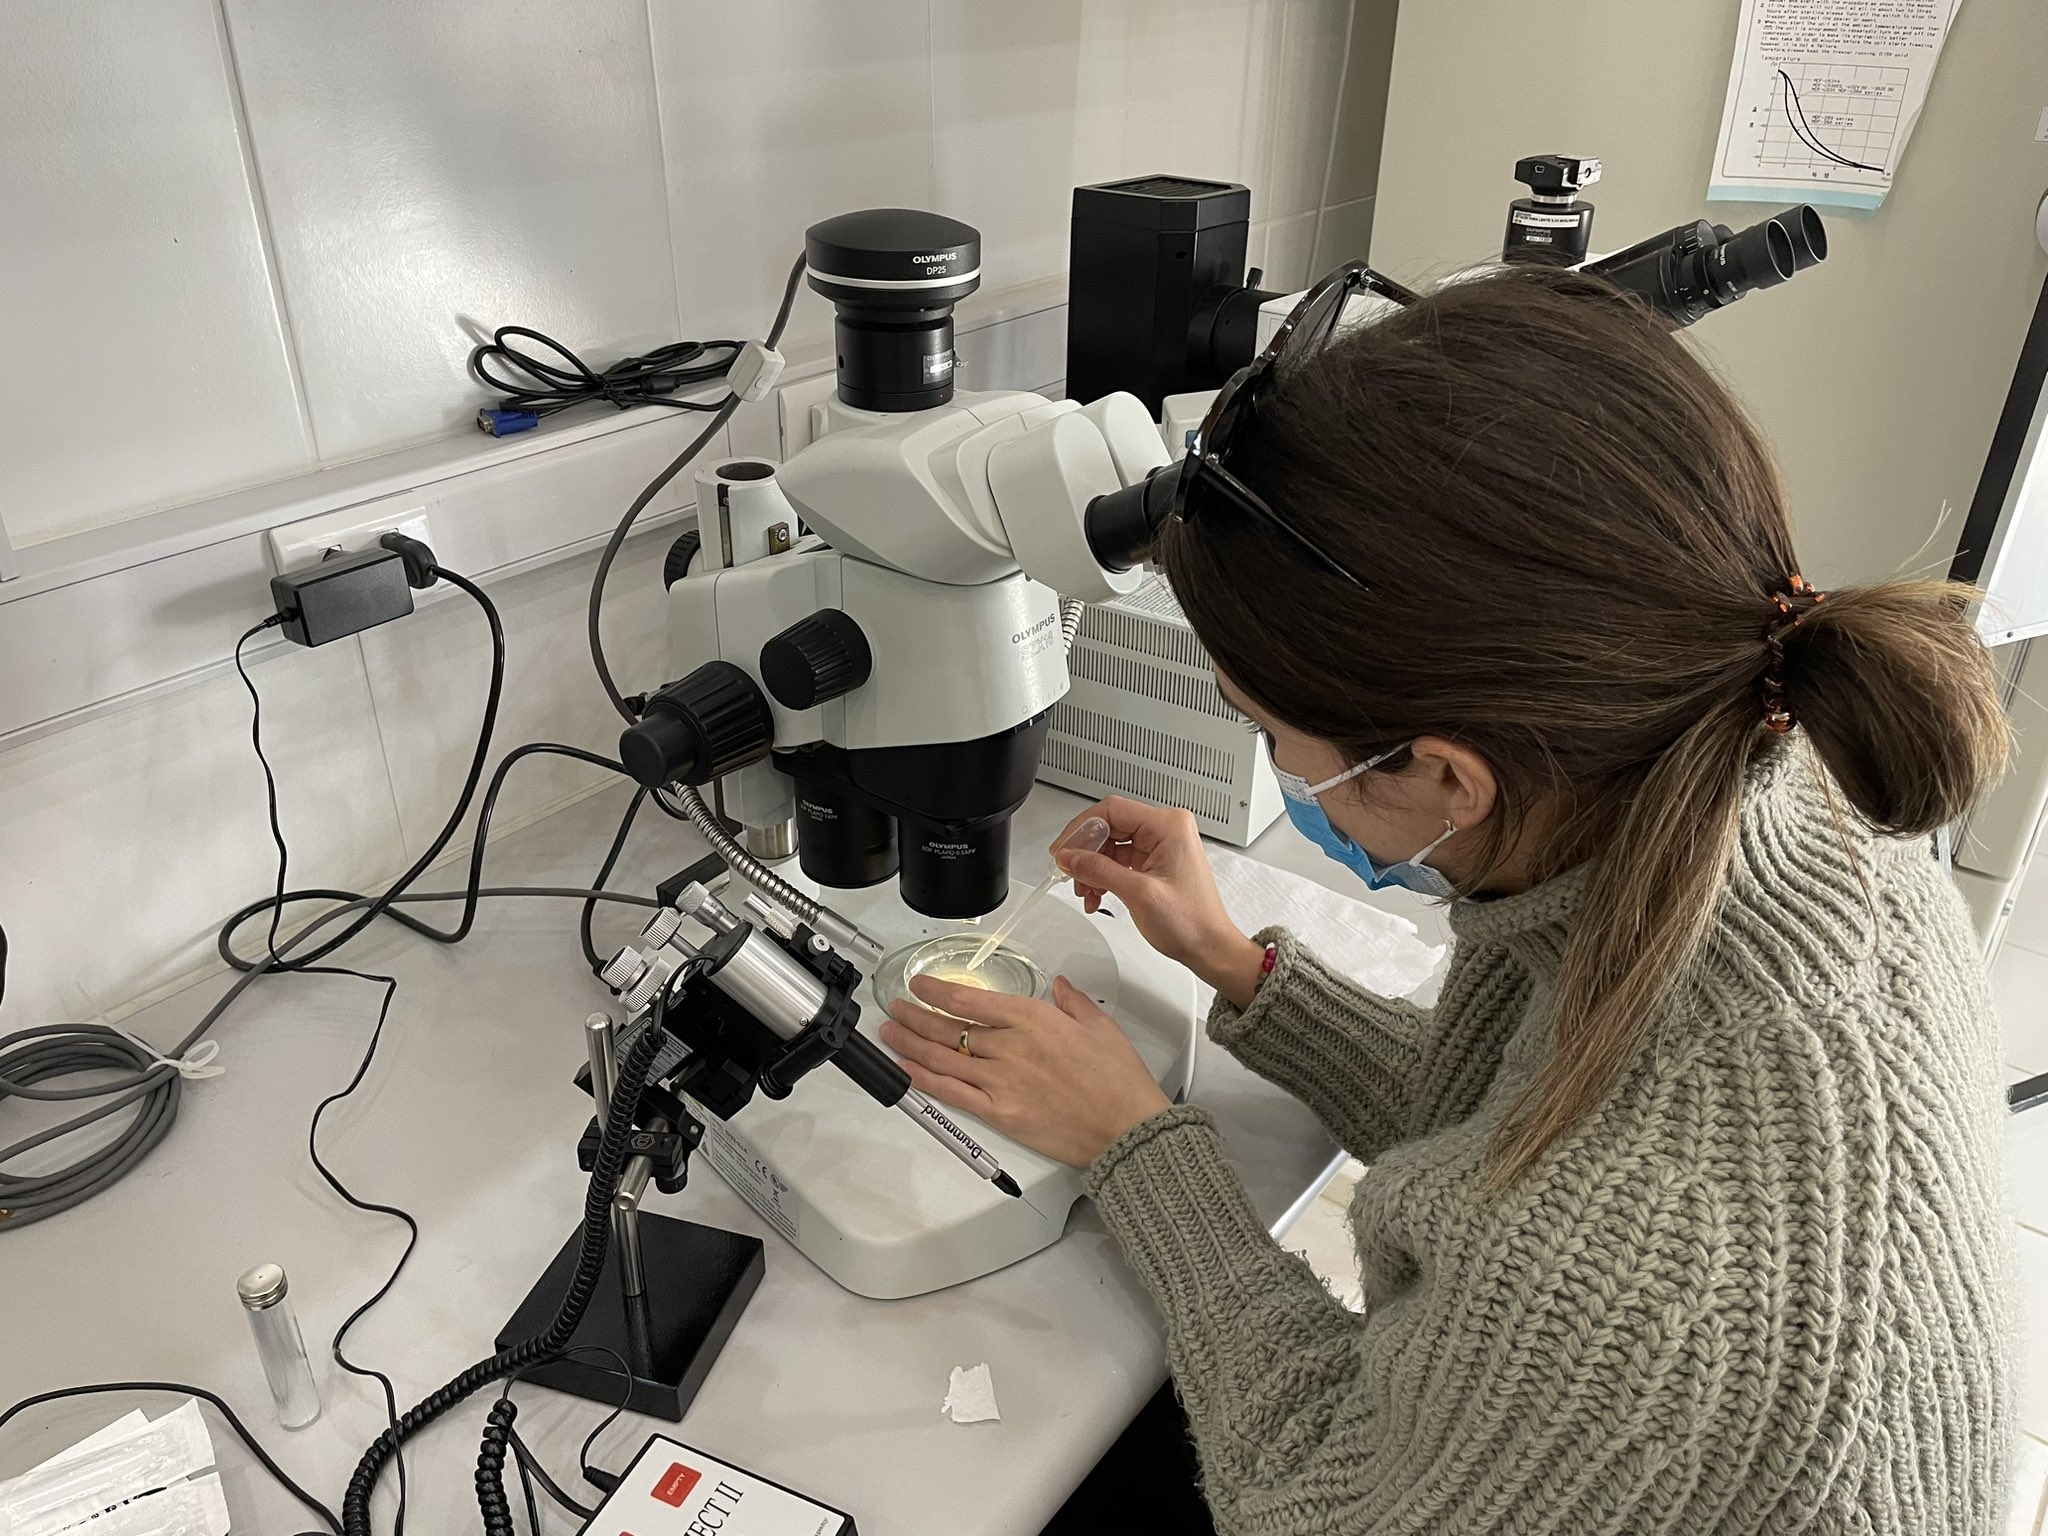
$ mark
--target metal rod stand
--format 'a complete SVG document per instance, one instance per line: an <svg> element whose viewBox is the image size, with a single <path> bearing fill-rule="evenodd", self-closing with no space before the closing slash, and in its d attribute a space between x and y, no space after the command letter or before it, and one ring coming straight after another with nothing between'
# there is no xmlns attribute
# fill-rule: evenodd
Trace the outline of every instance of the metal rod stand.
<svg viewBox="0 0 2048 1536"><path fill-rule="evenodd" d="M681 1419L764 1272L764 1253L760 1240L642 1211L651 1170L650 1158L640 1153L629 1160L611 1208L612 1242L596 1294L567 1350L527 1371L525 1379L596 1401L671 1420ZM503 1349L547 1330L579 1263L581 1234L572 1234L497 1339ZM617 1081L616 1025L609 1015L591 1014L584 1027L597 1116L602 1130ZM656 1120L645 1129L664 1130L667 1122Z"/></svg>

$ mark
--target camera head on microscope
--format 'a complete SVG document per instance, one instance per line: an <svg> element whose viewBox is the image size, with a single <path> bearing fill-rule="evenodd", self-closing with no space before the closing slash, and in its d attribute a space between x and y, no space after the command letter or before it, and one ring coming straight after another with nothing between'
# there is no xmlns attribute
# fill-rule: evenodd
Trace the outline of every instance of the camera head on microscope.
<svg viewBox="0 0 2048 1536"><path fill-rule="evenodd" d="M813 224L805 234L809 286L834 304L838 397L847 405L874 411L909 412L945 405L952 399L954 379L953 308L980 285L980 234L973 226L929 211L885 208L855 211Z"/></svg>

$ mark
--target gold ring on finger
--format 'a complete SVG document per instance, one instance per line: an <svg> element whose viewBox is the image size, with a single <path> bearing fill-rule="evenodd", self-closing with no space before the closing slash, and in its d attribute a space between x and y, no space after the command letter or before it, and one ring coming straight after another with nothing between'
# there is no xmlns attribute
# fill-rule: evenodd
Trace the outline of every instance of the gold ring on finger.
<svg viewBox="0 0 2048 1536"><path fill-rule="evenodd" d="M959 1034L958 1050L960 1054L970 1057L974 1055L970 1047L970 1031L964 1028Z"/></svg>

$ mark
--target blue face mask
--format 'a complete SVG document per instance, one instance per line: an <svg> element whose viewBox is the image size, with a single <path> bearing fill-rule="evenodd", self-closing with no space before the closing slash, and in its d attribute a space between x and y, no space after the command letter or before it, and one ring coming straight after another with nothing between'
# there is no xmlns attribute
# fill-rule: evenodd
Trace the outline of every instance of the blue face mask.
<svg viewBox="0 0 2048 1536"><path fill-rule="evenodd" d="M1399 886L1428 897L1450 901L1457 894L1452 880L1425 861L1427 856L1460 829L1446 820L1444 833L1408 859L1382 867L1330 823L1319 796L1373 768L1402 749L1397 747L1315 784L1274 765L1290 822L1307 838L1330 857L1350 868L1373 890Z"/></svg>

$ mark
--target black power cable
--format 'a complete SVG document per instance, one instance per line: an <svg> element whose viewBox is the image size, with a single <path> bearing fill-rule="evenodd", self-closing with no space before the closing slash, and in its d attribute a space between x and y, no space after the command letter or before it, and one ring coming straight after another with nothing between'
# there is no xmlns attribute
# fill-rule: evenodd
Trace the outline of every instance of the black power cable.
<svg viewBox="0 0 2048 1536"><path fill-rule="evenodd" d="M368 927L435 862L462 823L483 776L503 691L506 651L502 621L494 603L478 585L459 574L436 565L428 567L432 575L450 582L476 602L489 624L492 646L492 670L476 747L456 806L420 857L340 933L276 968L301 969L319 962ZM274 933L283 904L309 894L279 891L274 897L241 910L223 930L219 947L224 959L239 969L249 969L249 963L236 957L231 946L232 933L247 917L268 912Z"/></svg>
<svg viewBox="0 0 2048 1536"><path fill-rule="evenodd" d="M480 889L485 850L498 795L509 770L519 762L538 754L559 755L598 766L624 777L630 777L620 762L581 748L550 742L533 742L511 750L499 763L480 806L470 857L467 889L473 893ZM242 926L280 901L285 904L316 900L335 901L360 907L376 905L385 899L334 888L306 888L250 903L228 918L217 939L217 949L225 963L239 971L248 971L257 963L233 949L233 938ZM465 898L463 911L454 926L443 930L387 906L379 906L378 913L437 943L451 944L461 941L472 929L477 907L474 898ZM681 811L660 800L663 811L677 820L687 819ZM361 925L351 924L351 935ZM592 885L602 886L602 876Z"/></svg>
<svg viewBox="0 0 2048 1536"><path fill-rule="evenodd" d="M341 967L323 966L296 973L344 975L383 985L379 1013L364 1052L348 1084L321 1100L314 1110L307 1131L307 1156L320 1176L341 1199L357 1210L394 1217L407 1228L407 1240L385 1281L344 1319L330 1339L330 1355L345 1371L376 1381L384 1398L388 1423L396 1423L398 1412L396 1389L390 1377L377 1369L356 1363L346 1354L344 1344L352 1327L392 1290L416 1248L420 1231L416 1217L401 1207L365 1200L356 1195L325 1162L318 1148L318 1129L329 1107L354 1093L363 1081L376 1054L397 989L395 977L369 974ZM403 1536L409 1489L403 1458L397 1464L398 1494L393 1536Z"/></svg>
<svg viewBox="0 0 2048 1536"><path fill-rule="evenodd" d="M346 1203L359 1210L392 1216L403 1223L409 1235L400 1255L384 1282L343 1320L330 1340L331 1356L344 1371L376 1381L383 1395L388 1423L395 1425L399 1411L395 1386L387 1374L353 1361L345 1351L346 1337L356 1322L393 1288L418 1243L419 1222L404 1208L362 1200L327 1166L318 1148L318 1130L328 1107L354 1093L372 1065L397 989L396 977L368 974L341 966L294 964L281 956L276 945L288 882L289 852L280 821L276 779L261 740L261 697L243 665L239 641L235 653L236 670L252 699L251 745L264 777L268 825L277 854L275 893L270 902L265 952L272 969L302 975L324 974L351 976L383 987L377 1020L354 1074L345 1087L321 1100L312 1113L307 1132L307 1156L322 1179ZM409 1491L406 1467L401 1457L397 1465L398 1488L393 1536L403 1536ZM495 699L486 714L494 713Z"/></svg>
<svg viewBox="0 0 2048 1536"><path fill-rule="evenodd" d="M539 419L584 403L604 400L623 410L642 405L657 405L702 412L716 411L717 403L673 398L680 392L723 380L746 343L737 340L681 341L594 370L560 341L528 327L513 325L497 328L490 342L477 345L468 356L468 371L477 382L503 396L509 412ZM536 343L554 357L518 345L521 341ZM515 375L503 377L494 367Z"/></svg>
<svg viewBox="0 0 2048 1536"><path fill-rule="evenodd" d="M602 890L620 858L639 812L651 793L645 786L637 788L622 817L613 840L591 884L594 889ZM593 974L600 972L605 962L596 950L592 933L592 924L597 902L590 900L585 902L579 917L579 939L584 957ZM673 810L663 801L657 801L669 815L683 819L680 812Z"/></svg>
<svg viewBox="0 0 2048 1536"><path fill-rule="evenodd" d="M318 1130L328 1108L357 1091L375 1058L397 989L396 977L370 974L340 966L295 964L281 957L277 948L278 928L284 908L290 855L280 822L276 778L261 743L261 698L242 663L239 641L234 661L252 703L251 744L264 777L269 828L277 854L275 893L269 905L270 919L265 951L273 969L301 975L343 975L382 986L382 996L376 1021L354 1074L344 1087L322 1099L313 1111L307 1130L307 1156L319 1175L342 1200L360 1211L391 1216L403 1223L409 1233L403 1249L386 1280L339 1325L330 1342L331 1356L345 1371L377 1381L384 1397L388 1422L396 1424L398 1409L395 1385L385 1373L353 1362L343 1348L352 1327L393 1288L418 1243L419 1227L415 1216L400 1207L365 1200L357 1196L324 1161L318 1147ZM398 1497L394 1536L403 1534L408 1491L406 1470L402 1458L398 1463Z"/></svg>
<svg viewBox="0 0 2048 1536"><path fill-rule="evenodd" d="M308 1157L321 1177L342 1200L360 1211L391 1216L405 1225L407 1241L387 1277L338 1327L331 1340L331 1356L346 1371L376 1381L383 1395L389 1428L396 1431L399 1417L396 1390L389 1375L351 1360L344 1347L349 1330L394 1288L420 1240L418 1219L402 1207L366 1200L356 1195L324 1161L318 1147L318 1129L327 1109L356 1092L374 1061L397 989L397 978L331 965L311 965L284 959L277 950L278 927L288 896L289 851L280 822L276 779L261 742L261 698L241 662L238 643L235 662L252 702L251 744L264 776L269 827L277 854L275 892L267 904L270 918L265 950L271 969L304 975L345 975L382 985L383 993L375 1026L353 1076L343 1088L321 1100L313 1112L307 1135ZM499 764L481 806L471 854L466 899L459 922L450 930L434 929L389 909L394 891L370 900L364 921L383 911L439 942L452 944L467 936L474 922L492 813L509 768L525 758L542 752L564 755L623 772L621 766L580 749L550 743L530 743L508 754ZM600 890L615 864L647 791L642 787L630 803L592 889ZM393 1447L399 1486L393 1536L403 1536L409 1493L403 1450ZM493 696L486 709L485 746L503 674L502 633L490 609L499 651L493 674ZM594 895L583 903L579 929L585 951L597 969L589 926L598 900ZM267 905L262 902L235 915L223 929L219 940L226 954L235 925ZM486 1531L511 1530L508 1512L501 1527L495 1509L486 1506ZM321 945L314 953L327 953L363 925L359 920L338 940ZM475 767L464 800L474 787ZM493 1432L486 1431L487 1454Z"/></svg>
<svg viewBox="0 0 2048 1536"><path fill-rule="evenodd" d="M608 574L631 529L657 494L721 431L741 402L740 396L729 394L701 433L642 490L619 521L600 556L591 584L586 617L587 636L594 666L605 693L619 713L630 722L637 719L615 683L604 652L600 626L601 605ZM800 255L790 269L780 306L764 343L771 351L780 343L806 266L805 258Z"/></svg>

